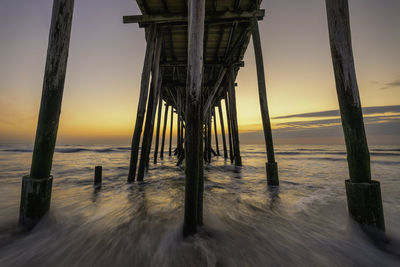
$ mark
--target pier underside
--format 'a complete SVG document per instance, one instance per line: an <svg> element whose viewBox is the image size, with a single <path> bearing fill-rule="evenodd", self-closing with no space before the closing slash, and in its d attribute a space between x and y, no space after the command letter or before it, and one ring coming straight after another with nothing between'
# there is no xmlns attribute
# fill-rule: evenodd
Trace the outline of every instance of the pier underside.
<svg viewBox="0 0 400 267"><path fill-rule="evenodd" d="M235 92L236 85L235 80L240 68L244 66L243 58L251 36L252 30L251 20L254 18L258 20L263 19L265 11L259 9L259 1L221 1L211 0L205 2L204 32L203 43L203 67L201 93L201 119L203 126L202 134L204 138L204 159L209 162L212 155L219 155L219 147L211 148L212 126L218 112L223 116L222 107L226 108L227 125L222 125L225 120L220 120L220 125L225 157L229 157L236 165L241 166ZM160 101L154 101L155 105L147 105L147 114L156 115L152 111L158 103L164 102L171 110L177 114L177 148L174 153L178 155L178 165L182 162L184 157L183 148L185 134L186 116L185 111L186 103L188 63L188 8L187 1L166 0L162 1L152 1L138 0L137 3L143 15L124 16L123 23L136 23L145 30L147 42L151 40L151 34L152 24L155 28L157 38L162 39L158 67L153 62L153 67L159 68L159 92L155 92L155 96L160 98ZM225 142L225 127L227 130L229 145ZM158 129L156 139L156 149L158 149ZM155 123L153 118L149 127L154 127ZM143 155L145 160L149 162L149 156ZM146 146L151 146L151 142L145 142ZM221 100L225 100L225 105L221 105ZM214 123L214 134L216 129L216 123ZM138 174L140 180L143 175ZM165 125L167 112L164 119ZM130 176L136 176L132 172ZM159 155L156 150L155 156ZM138 134L134 139L139 138ZM164 154L162 150L160 156ZM133 156L137 160L138 156ZM131 161L131 165L136 163Z"/></svg>

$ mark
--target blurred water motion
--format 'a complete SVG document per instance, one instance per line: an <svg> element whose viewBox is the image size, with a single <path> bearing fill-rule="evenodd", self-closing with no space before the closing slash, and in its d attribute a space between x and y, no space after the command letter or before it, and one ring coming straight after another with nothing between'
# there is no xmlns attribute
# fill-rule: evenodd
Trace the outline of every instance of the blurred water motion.
<svg viewBox="0 0 400 267"><path fill-rule="evenodd" d="M184 173L182 168L175 166L175 158L167 157L157 165L151 164L143 184L126 185L129 159L129 148L118 146L57 146L53 167L54 180L51 211L30 233L19 233L15 231L18 215L21 177L29 172L31 148L26 146L2 145L0 149L0 266L230 266L400 266L400 148L392 146L371 146L371 153L373 178L381 181L387 232L389 241L385 251L381 249L349 221L346 206L344 180L348 177L344 146L277 146L277 155L281 183L281 187L267 188L265 176L263 146L242 146L243 168L238 169L225 162L222 157L214 158L212 165L205 166L205 226L197 236L184 240L181 234L183 215L184 185ZM99 190L93 190L94 165L103 165L103 187Z"/></svg>

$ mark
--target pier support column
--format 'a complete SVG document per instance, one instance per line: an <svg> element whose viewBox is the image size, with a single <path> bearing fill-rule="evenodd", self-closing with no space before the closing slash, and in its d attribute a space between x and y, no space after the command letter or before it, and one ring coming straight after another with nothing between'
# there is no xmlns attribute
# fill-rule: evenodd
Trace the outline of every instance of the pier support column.
<svg viewBox="0 0 400 267"><path fill-rule="evenodd" d="M181 120L181 97L180 88L178 88L177 93L177 148L176 152L178 156L181 150L181 126L182 128Z"/></svg>
<svg viewBox="0 0 400 267"><path fill-rule="evenodd" d="M228 97L226 92L224 101L225 103L226 112L227 118L228 138L229 144L229 156L231 163L233 163L234 157L233 147L232 142L232 137L231 120L230 111Z"/></svg>
<svg viewBox="0 0 400 267"><path fill-rule="evenodd" d="M143 181L144 173L148 163L154 126L154 121L157 104L158 100L159 92L161 90L161 86L162 80L159 71L160 70L159 66L161 50L162 42L162 36L158 32L156 40L156 49L154 55L152 71L152 80L150 88L147 110L146 117L145 128L143 134L141 150L141 155L137 177L137 181Z"/></svg>
<svg viewBox="0 0 400 267"><path fill-rule="evenodd" d="M203 114L204 120L204 131L203 129L202 133L204 137L204 152L203 154L204 160L207 164L208 162L208 113L206 113L205 117Z"/></svg>
<svg viewBox="0 0 400 267"><path fill-rule="evenodd" d="M196 233L198 224L202 222L202 209L202 203L203 199L202 194L203 190L199 187L203 186L202 166L203 159L202 154L202 123L201 96L203 69L203 49L204 29L205 7L205 0L189 0L188 15L188 62L187 67L186 110L185 114L186 124L185 153L185 196L184 219L183 232L185 236Z"/></svg>
<svg viewBox="0 0 400 267"><path fill-rule="evenodd" d="M229 100L229 105L231 118L232 135L234 154L234 160L235 166L242 166L242 162L240 154L240 148L239 135L237 117L236 101L235 90L235 80L234 67L230 65L229 72L228 92Z"/></svg>
<svg viewBox="0 0 400 267"><path fill-rule="evenodd" d="M348 4L348 0L326 0L326 5L331 51L337 91L346 146L350 180L346 180L346 188L348 208L351 217L361 224L385 231L384 216L382 204L380 186L379 182L371 180L370 162L370 158L364 126L363 118L353 57Z"/></svg>
<svg viewBox="0 0 400 267"><path fill-rule="evenodd" d="M217 126L216 117L215 107L212 108L213 112L214 122L215 143L216 141L216 152L219 157L220 154L218 140Z"/></svg>
<svg viewBox="0 0 400 267"><path fill-rule="evenodd" d="M149 28L149 34L147 39L147 43L141 80L140 94L138 104L136 121L133 135L132 139L130 160L130 164L128 178L128 182L134 182L135 180L137 165L139 149L140 140L142 132L146 109L149 88L150 74L152 66L152 60L154 56L155 43L156 39L156 25L152 24Z"/></svg>
<svg viewBox="0 0 400 267"><path fill-rule="evenodd" d="M162 139L160 151L160 159L163 159L164 155L165 135L166 137L167 122L168 116L169 106L166 102L165 108L164 119L163 131L162 134Z"/></svg>
<svg viewBox="0 0 400 267"><path fill-rule="evenodd" d="M161 121L162 115L161 117L162 107L163 104L161 92L159 92L159 101L157 119L156 137L155 147L154 150L154 154L153 163L156 164L157 162L158 153L159 141L160 129L161 125Z"/></svg>
<svg viewBox="0 0 400 267"><path fill-rule="evenodd" d="M171 158L172 154L172 145L173 129L174 113L173 106L171 106L171 113L170 126L169 147L169 155Z"/></svg>
<svg viewBox="0 0 400 267"><path fill-rule="evenodd" d="M218 102L218 108L220 120L221 130L222 139L223 143L224 157L226 160L228 157L226 141L225 132L223 117L223 114L221 106L221 102Z"/></svg>
<svg viewBox="0 0 400 267"><path fill-rule="evenodd" d="M207 157L208 163L211 163L212 151L211 153L212 147L211 143L212 141L212 133L211 116L212 118L211 112L211 108L210 110L207 114L207 126L206 124L207 130L207 137L206 135L207 141Z"/></svg>
<svg viewBox="0 0 400 267"><path fill-rule="evenodd" d="M278 171L278 167L275 159L273 143L271 127L267 100L265 78L262 52L260 36L257 18L252 18L251 21L253 42L255 58L256 62L258 83L260 105L263 125L264 135L268 161L266 164L267 181L268 185L279 185Z"/></svg>
<svg viewBox="0 0 400 267"><path fill-rule="evenodd" d="M52 166L53 157L56 141L63 94L70 40L74 4L74 0L54 0L53 5L45 71L40 109L32 160L30 175L23 177L22 184L19 220L20 225L28 228L32 227L46 214L50 207L52 184L53 177L50 175Z"/></svg>

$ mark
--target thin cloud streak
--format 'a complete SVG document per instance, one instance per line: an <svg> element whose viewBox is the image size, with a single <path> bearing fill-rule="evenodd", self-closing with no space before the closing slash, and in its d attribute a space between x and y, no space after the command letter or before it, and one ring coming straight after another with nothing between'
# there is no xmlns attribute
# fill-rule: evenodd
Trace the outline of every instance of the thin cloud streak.
<svg viewBox="0 0 400 267"><path fill-rule="evenodd" d="M380 90L385 90L397 87L400 87L400 79L396 79L398 80L395 80L391 82L385 84L384 87L380 88Z"/></svg>
<svg viewBox="0 0 400 267"><path fill-rule="evenodd" d="M272 119L276 120L280 119L299 118L310 118L329 117L333 117L340 116L340 114L339 110L332 110L328 111L316 112L306 113L296 114L283 116L273 117ZM395 105L391 106L387 106L367 107L363 108L363 113L364 115L368 115L380 113L400 113L400 105Z"/></svg>

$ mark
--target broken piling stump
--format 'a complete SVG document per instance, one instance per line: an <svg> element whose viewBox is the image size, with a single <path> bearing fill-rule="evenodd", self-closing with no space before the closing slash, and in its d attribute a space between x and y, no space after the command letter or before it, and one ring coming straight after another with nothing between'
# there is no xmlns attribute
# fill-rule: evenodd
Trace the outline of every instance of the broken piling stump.
<svg viewBox="0 0 400 267"><path fill-rule="evenodd" d="M101 187L102 185L102 166L95 166L94 182L94 186L97 187Z"/></svg>

